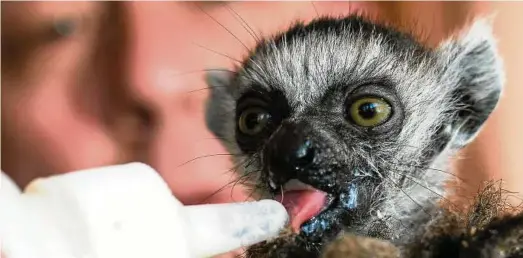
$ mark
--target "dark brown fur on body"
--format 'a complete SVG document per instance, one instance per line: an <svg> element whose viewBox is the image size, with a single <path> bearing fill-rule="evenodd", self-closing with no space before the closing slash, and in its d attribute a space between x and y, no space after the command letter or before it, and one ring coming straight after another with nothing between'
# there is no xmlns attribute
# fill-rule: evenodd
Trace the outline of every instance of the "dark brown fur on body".
<svg viewBox="0 0 523 258"><path fill-rule="evenodd" d="M463 209L450 208L442 210L438 218L429 224L423 226L423 233L419 241L406 246L396 247L387 241L348 234L344 234L325 247L321 258L391 258L395 257L418 258L523 258L523 212L515 213L515 207L511 206L505 202L507 194L496 182L489 182L478 193L471 206ZM291 243L296 240L293 234L286 230L280 238L251 247L248 256L253 258L262 257L310 257L296 249L283 248L289 246L295 246Z"/></svg>

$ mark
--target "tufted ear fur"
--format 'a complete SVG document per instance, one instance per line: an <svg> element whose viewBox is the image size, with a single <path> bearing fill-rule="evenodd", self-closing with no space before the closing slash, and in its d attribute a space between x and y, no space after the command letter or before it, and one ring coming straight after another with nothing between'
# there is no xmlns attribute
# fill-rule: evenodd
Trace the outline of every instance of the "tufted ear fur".
<svg viewBox="0 0 523 258"><path fill-rule="evenodd" d="M476 136L497 105L499 100L504 83L504 74L502 61L498 54L490 19L481 19L475 21L469 29L456 38L452 38L441 44L438 49L446 64L444 75L444 81L452 84L455 88L451 93L457 102L451 114L451 125L448 131L452 134L451 148L462 148L472 141Z"/></svg>
<svg viewBox="0 0 523 258"><path fill-rule="evenodd" d="M206 82L210 90L210 94L207 101L206 112L206 123L208 128L218 137L225 137L226 133L226 128L222 128L227 125L223 120L226 116L228 112L234 112L235 108L235 102L231 90L233 77L234 73L226 70L221 71L217 70L215 71L207 72L205 75Z"/></svg>

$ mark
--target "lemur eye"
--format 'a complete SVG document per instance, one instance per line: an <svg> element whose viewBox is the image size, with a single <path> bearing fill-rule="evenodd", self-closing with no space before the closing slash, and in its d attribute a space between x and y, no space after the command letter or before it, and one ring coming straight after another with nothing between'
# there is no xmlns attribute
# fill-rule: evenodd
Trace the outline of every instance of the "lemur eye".
<svg viewBox="0 0 523 258"><path fill-rule="evenodd" d="M373 97L365 97L358 99L351 104L349 110L350 114L350 118L358 125L364 127L372 127L380 125L384 123L391 117L392 111L391 105L388 102L381 98Z"/></svg>
<svg viewBox="0 0 523 258"><path fill-rule="evenodd" d="M266 127L271 117L271 115L265 110L261 108L257 107L251 107L253 108L248 108L243 111L240 115L238 121L238 126L241 132L248 135L255 135L261 133Z"/></svg>

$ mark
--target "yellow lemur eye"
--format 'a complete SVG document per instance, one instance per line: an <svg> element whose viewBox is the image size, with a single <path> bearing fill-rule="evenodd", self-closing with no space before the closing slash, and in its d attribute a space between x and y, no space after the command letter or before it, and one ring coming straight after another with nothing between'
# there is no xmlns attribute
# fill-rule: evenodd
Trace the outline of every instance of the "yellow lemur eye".
<svg viewBox="0 0 523 258"><path fill-rule="evenodd" d="M390 104L384 100L380 98L372 97L365 97L355 101L351 104L349 112L352 119L357 125L365 127L372 127L377 126L387 121L390 117L392 113L392 109Z"/></svg>
<svg viewBox="0 0 523 258"><path fill-rule="evenodd" d="M238 126L240 131L245 134L250 135L255 135L261 133L265 128L270 118L270 114L266 110L256 107L252 107L254 108L249 108L243 111L240 116L238 122Z"/></svg>

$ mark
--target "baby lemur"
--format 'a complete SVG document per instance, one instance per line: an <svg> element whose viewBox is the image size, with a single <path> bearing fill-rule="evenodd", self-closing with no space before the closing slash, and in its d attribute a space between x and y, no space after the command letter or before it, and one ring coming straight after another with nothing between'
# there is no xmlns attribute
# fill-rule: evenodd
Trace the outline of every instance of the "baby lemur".
<svg viewBox="0 0 523 258"><path fill-rule="evenodd" d="M423 225L428 225L440 215L438 201L444 199L443 183L456 178L446 172L450 157L473 140L497 104L504 82L504 73L489 24L486 20L478 20L465 32L444 42L435 48L427 47L411 35L354 14L341 18L320 17L307 24L297 23L285 32L260 41L235 71L209 72L206 77L211 93L207 107L207 125L234 156L241 182L251 187L257 198L274 198L281 201L289 211L291 229L297 232L293 239L271 255L278 257L318 257L327 243L333 241L341 232L387 240L397 246L404 246L416 241L423 235Z"/></svg>

